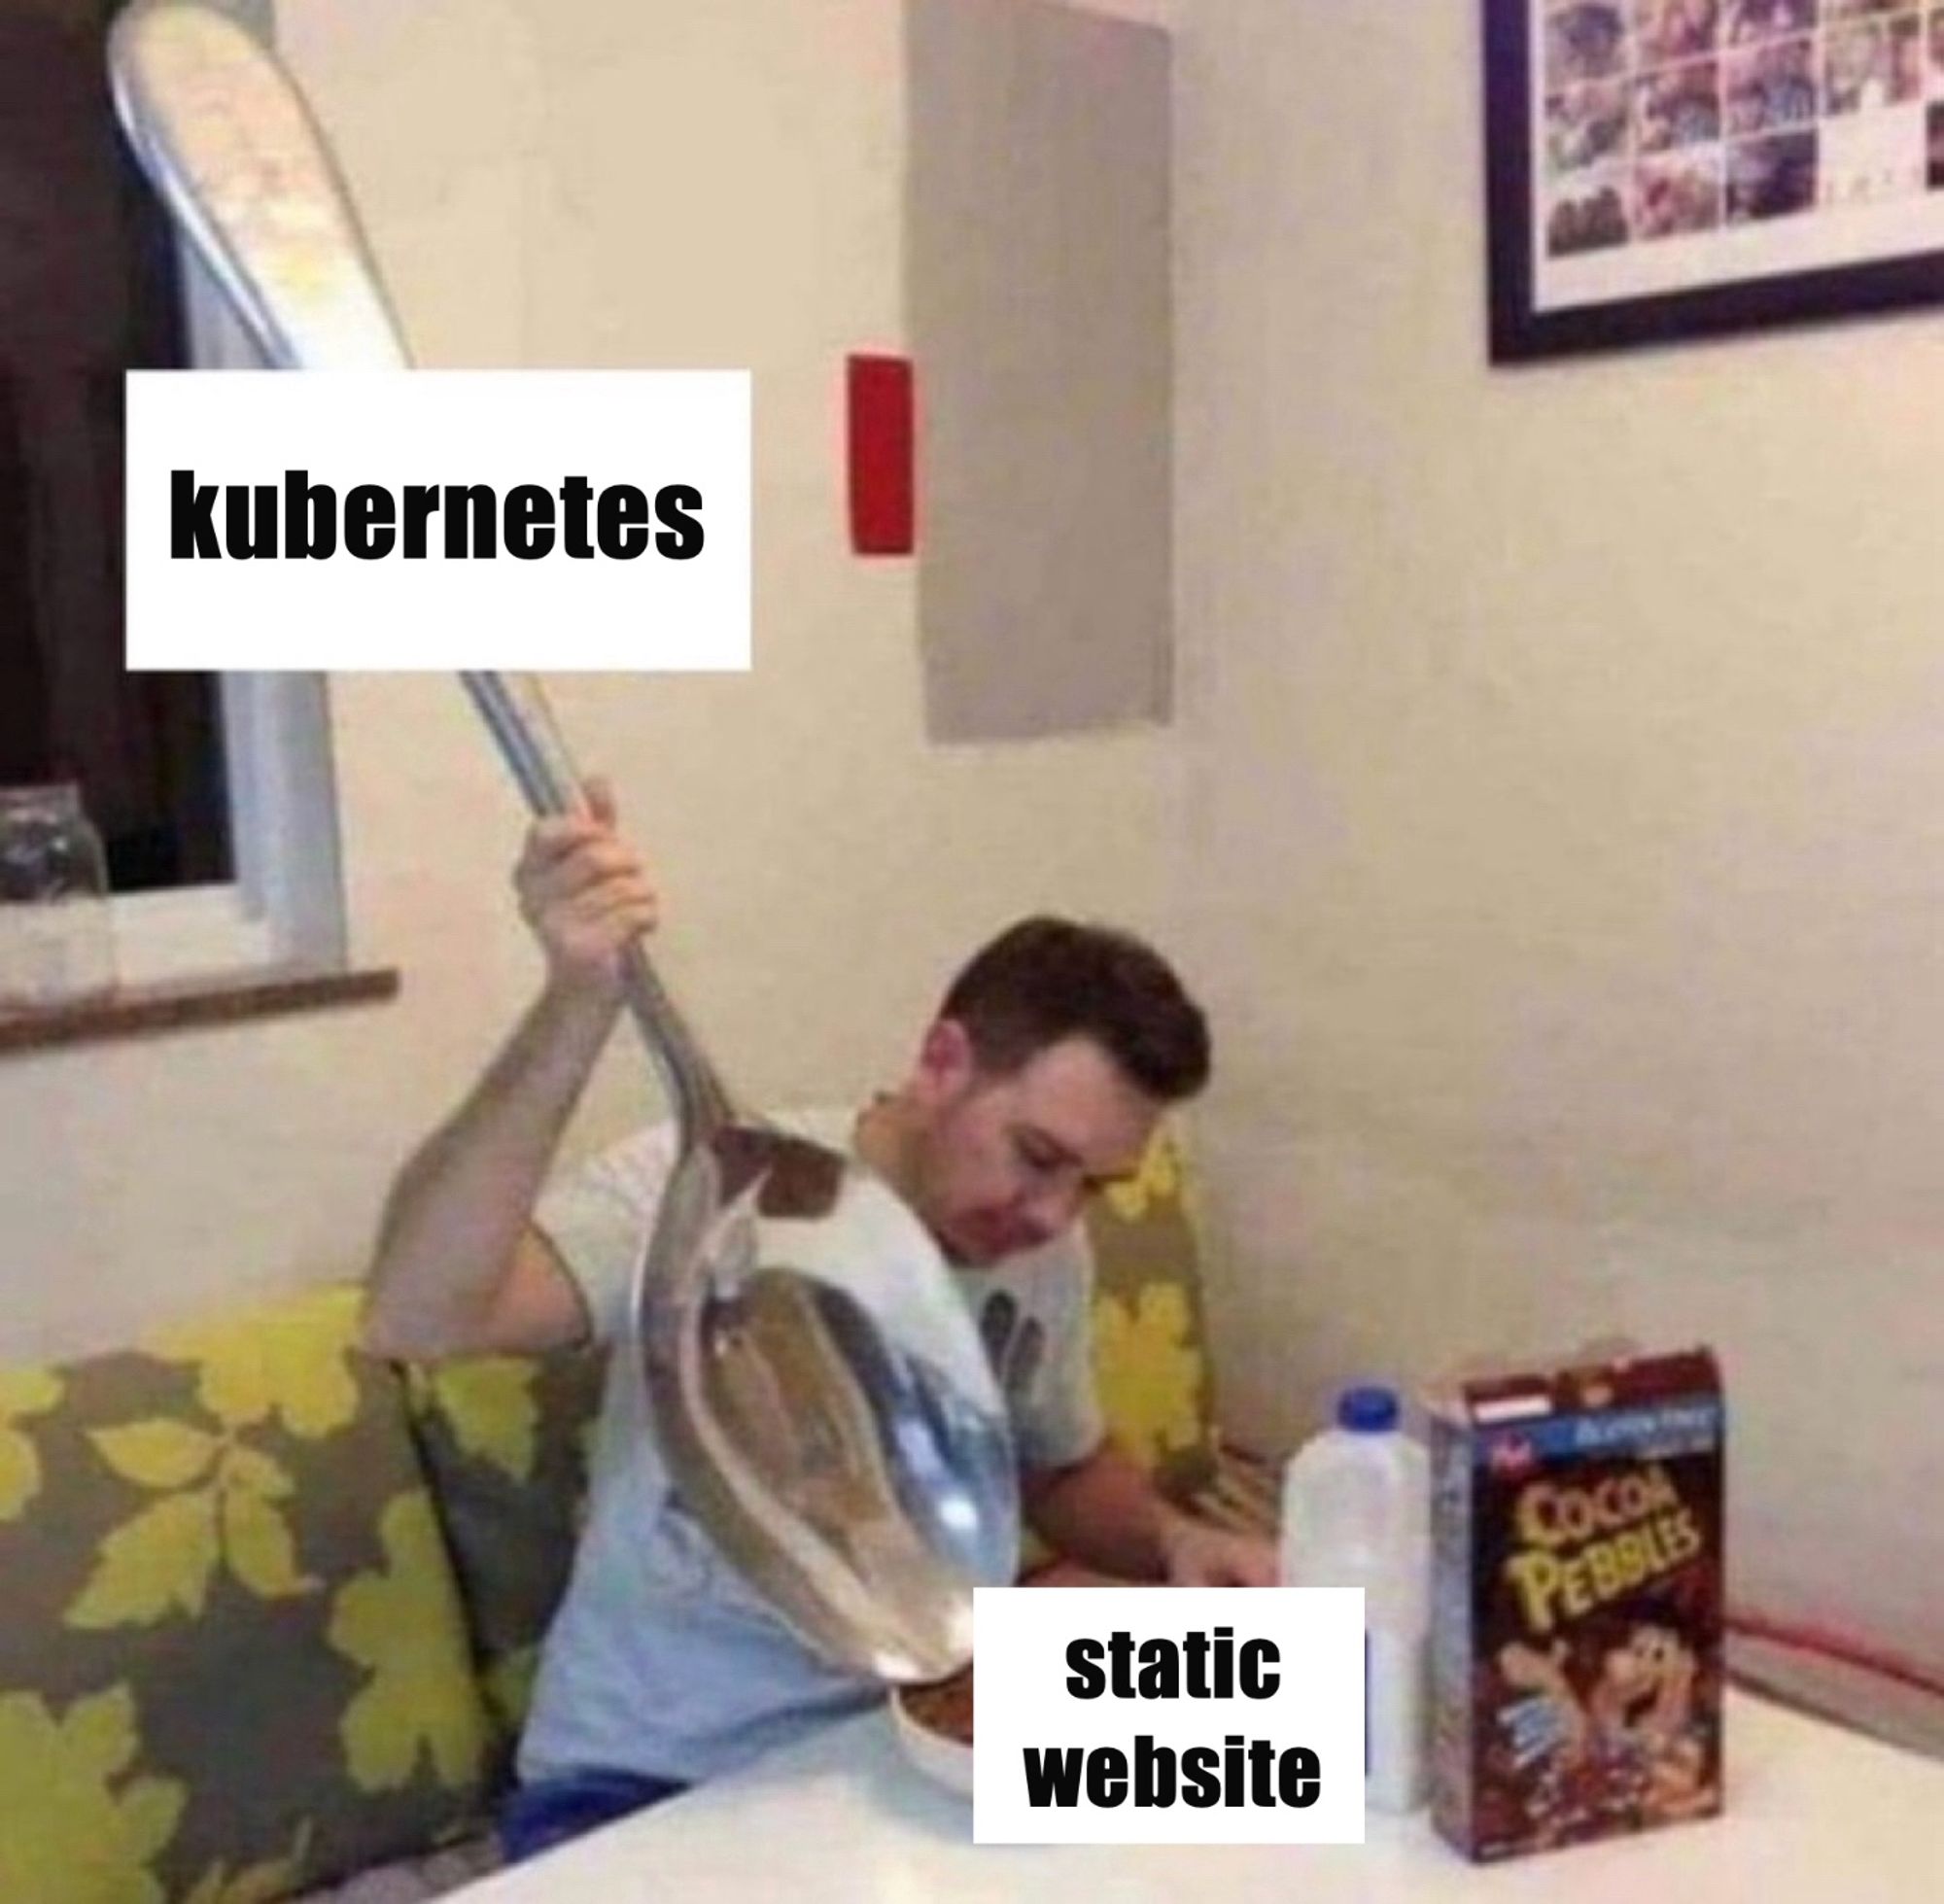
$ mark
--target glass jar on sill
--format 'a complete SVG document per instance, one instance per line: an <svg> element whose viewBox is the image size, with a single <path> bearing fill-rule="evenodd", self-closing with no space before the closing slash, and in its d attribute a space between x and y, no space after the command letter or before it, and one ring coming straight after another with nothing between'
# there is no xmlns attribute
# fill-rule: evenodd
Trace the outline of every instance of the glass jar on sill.
<svg viewBox="0 0 1944 1904"><path fill-rule="evenodd" d="M105 855L101 837L86 813L77 784L68 783L0 788L0 1011L42 1008L111 991L116 985L116 964Z"/></svg>

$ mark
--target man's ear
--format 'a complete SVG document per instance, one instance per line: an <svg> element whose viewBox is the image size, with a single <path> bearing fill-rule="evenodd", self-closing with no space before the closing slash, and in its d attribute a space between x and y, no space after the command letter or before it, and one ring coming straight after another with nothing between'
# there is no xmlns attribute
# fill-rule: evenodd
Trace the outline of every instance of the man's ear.
<svg viewBox="0 0 1944 1904"><path fill-rule="evenodd" d="M934 1021L926 1030L920 1044L914 1078L914 1090L923 1104L933 1106L950 1100L961 1092L976 1072L976 1058L968 1033L956 1020L946 1018Z"/></svg>

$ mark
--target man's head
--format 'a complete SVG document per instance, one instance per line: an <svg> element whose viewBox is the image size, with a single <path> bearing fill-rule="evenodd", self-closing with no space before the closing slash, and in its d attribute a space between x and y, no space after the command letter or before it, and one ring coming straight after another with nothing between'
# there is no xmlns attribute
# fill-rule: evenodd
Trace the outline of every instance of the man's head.
<svg viewBox="0 0 1944 1904"><path fill-rule="evenodd" d="M1198 1093L1207 1080L1210 1057L1205 1020L1167 964L1142 942L1123 932L1040 916L1018 922L979 952L950 986L900 1096L903 1188L953 1260L979 1265L1052 1240L1073 1221L1089 1192L1135 1169L1164 1107Z"/></svg>

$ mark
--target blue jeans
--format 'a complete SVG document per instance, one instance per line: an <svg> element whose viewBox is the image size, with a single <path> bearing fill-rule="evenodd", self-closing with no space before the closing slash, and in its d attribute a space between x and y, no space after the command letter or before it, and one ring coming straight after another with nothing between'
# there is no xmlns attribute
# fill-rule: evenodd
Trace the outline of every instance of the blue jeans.
<svg viewBox="0 0 1944 1904"><path fill-rule="evenodd" d="M588 1771L566 1775L516 1787L503 1804L498 1827L505 1862L515 1864L685 1790L682 1783L618 1771Z"/></svg>

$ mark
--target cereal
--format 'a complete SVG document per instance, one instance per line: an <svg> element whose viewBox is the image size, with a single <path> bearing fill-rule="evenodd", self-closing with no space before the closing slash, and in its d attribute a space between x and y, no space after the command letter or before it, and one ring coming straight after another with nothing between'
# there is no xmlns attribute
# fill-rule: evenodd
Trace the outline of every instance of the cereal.
<svg viewBox="0 0 1944 1904"><path fill-rule="evenodd" d="M930 1684L900 1688L896 1695L906 1714L923 1728L969 1747L974 1739L974 1669L969 1665L951 1678Z"/></svg>
<svg viewBox="0 0 1944 1904"><path fill-rule="evenodd" d="M1694 1351L1463 1383L1434 1402L1433 1815L1441 1833L1480 1862L1711 1814L1719 1809L1722 1568L1722 1402L1714 1358Z"/></svg>

